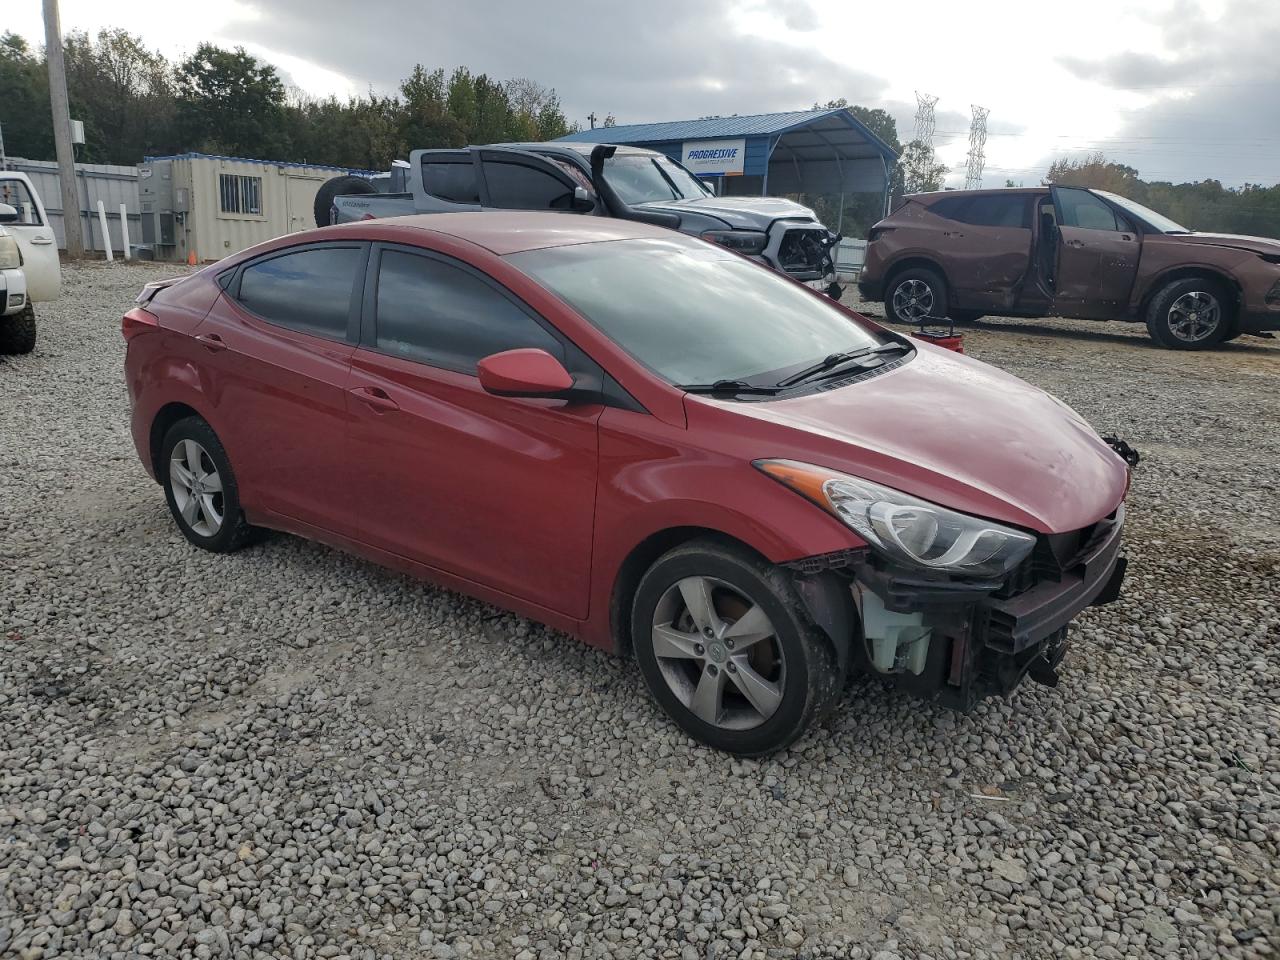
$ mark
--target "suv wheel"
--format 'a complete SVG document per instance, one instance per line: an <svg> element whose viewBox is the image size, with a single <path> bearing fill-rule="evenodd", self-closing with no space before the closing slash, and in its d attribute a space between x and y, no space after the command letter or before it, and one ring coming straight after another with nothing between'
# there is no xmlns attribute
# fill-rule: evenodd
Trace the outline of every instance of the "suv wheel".
<svg viewBox="0 0 1280 960"><path fill-rule="evenodd" d="M25 354L33 351L36 341L36 320L33 308L29 303L21 312L9 317L0 317L0 354Z"/></svg>
<svg viewBox="0 0 1280 960"><path fill-rule="evenodd" d="M885 304L886 316L893 321L906 324L917 324L928 318L944 318L947 314L947 290L945 281L936 271L926 268L910 268L895 275L889 284Z"/></svg>
<svg viewBox="0 0 1280 960"><path fill-rule="evenodd" d="M170 510L180 530L191 543L203 549L219 553L231 552L247 544L256 532L245 519L239 503L236 480L225 450L211 427L200 417L189 417L175 423L165 434L160 465L161 478Z"/></svg>
<svg viewBox="0 0 1280 960"><path fill-rule="evenodd" d="M711 541L694 541L664 554L645 574L637 589L631 610L631 628L636 657L649 690L668 715L687 733L711 747L744 756L764 755L790 745L835 702L843 683L829 639L808 618L787 574L744 550Z"/></svg>
<svg viewBox="0 0 1280 960"><path fill-rule="evenodd" d="M1216 345L1227 337L1233 325L1233 308L1226 291L1220 283L1206 278L1188 278L1171 282L1158 291L1148 306L1146 321L1150 337L1162 346L1173 349L1202 349Z"/></svg>

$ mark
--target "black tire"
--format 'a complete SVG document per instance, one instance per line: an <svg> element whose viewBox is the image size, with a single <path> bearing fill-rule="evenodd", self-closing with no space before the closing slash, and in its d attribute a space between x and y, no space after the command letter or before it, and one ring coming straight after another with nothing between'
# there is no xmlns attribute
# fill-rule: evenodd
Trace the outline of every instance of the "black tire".
<svg viewBox="0 0 1280 960"><path fill-rule="evenodd" d="M660 557L641 578L632 603L630 626L634 652L649 691L668 715L692 737L713 748L742 756L761 756L788 747L835 704L845 680L828 637L810 620L788 574L744 549L712 540L698 540L679 546ZM758 606L768 618L773 632L749 649L726 654L727 639L718 645L708 639L703 658L660 660L654 645L654 617L663 616L658 607L686 578L714 579L715 609L722 613L724 603L746 600ZM770 679L779 698L771 715L750 727L731 729L730 708L741 717L755 710L741 691L745 670L729 665L753 658L763 645L776 670ZM666 671L675 671L689 696L706 675L722 675L724 723L702 720L676 693ZM692 627L693 633L681 634L691 643L705 639ZM687 608L679 616L692 618Z"/></svg>
<svg viewBox="0 0 1280 960"><path fill-rule="evenodd" d="M370 181L362 177L346 175L327 180L318 190L314 201L313 212L316 225L322 227L331 225L331 209L335 197L345 195L362 195L373 194L378 191Z"/></svg>
<svg viewBox="0 0 1280 960"><path fill-rule="evenodd" d="M35 316L33 307L29 303L20 313L7 317L0 317L0 353L13 355L30 353L35 347L37 333Z"/></svg>
<svg viewBox="0 0 1280 960"><path fill-rule="evenodd" d="M1235 325L1235 301L1223 284L1213 279L1192 277L1173 281L1158 290L1148 304L1146 322L1149 334L1154 341L1165 348L1184 350L1206 349L1218 345L1229 336ZM1194 331L1196 324L1186 324L1187 313L1181 306L1189 297L1198 299L1201 303L1212 304L1215 308L1215 319L1210 329L1197 336ZM1193 329L1188 334L1188 326Z"/></svg>
<svg viewBox="0 0 1280 960"><path fill-rule="evenodd" d="M983 318L986 315L976 310L968 310L956 309L949 312L948 317L956 323L971 323Z"/></svg>
<svg viewBox="0 0 1280 960"><path fill-rule="evenodd" d="M162 440L159 464L160 478L171 514L184 536L195 546L216 553L230 553L252 542L258 530L248 524L239 503L237 483L225 450L212 428L202 418L193 416L180 420L170 427ZM202 531L185 517L178 501L173 470L171 465L177 445L189 440L196 442L220 481L220 491L209 496L215 511L220 507L222 519L216 530Z"/></svg>
<svg viewBox="0 0 1280 960"><path fill-rule="evenodd" d="M895 307L895 294L907 284L924 284L928 289L929 303L924 306L929 317L942 318L947 315L948 291L945 280L941 274L935 270L924 267L911 267L894 274L886 286L884 305L886 316L890 321L906 324L918 324L921 318L904 314L899 307Z"/></svg>

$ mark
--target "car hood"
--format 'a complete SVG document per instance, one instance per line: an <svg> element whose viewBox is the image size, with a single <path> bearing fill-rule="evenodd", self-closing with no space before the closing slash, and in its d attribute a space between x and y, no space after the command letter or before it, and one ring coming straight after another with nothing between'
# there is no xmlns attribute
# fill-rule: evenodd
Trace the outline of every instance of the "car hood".
<svg viewBox="0 0 1280 960"><path fill-rule="evenodd" d="M818 222L812 210L797 203L780 198L760 197L729 198L709 197L667 201L653 201L634 205L639 209L675 213L697 213L718 218L734 229L748 229L765 230L777 219L800 219Z"/></svg>
<svg viewBox="0 0 1280 960"><path fill-rule="evenodd" d="M736 402L689 396L691 425L695 417L694 406L718 416L728 411L755 421L751 432L766 435L758 456L796 459L847 472L958 510L1045 533L1067 532L1087 526L1110 514L1125 496L1129 467L1078 414L1050 395L1005 372L974 359L922 344L914 358L887 372L840 388L791 399L758 402Z"/></svg>
<svg viewBox="0 0 1280 960"><path fill-rule="evenodd" d="M1272 255L1280 255L1280 240L1242 235L1194 232L1187 234L1166 234L1167 238L1186 243L1219 246Z"/></svg>

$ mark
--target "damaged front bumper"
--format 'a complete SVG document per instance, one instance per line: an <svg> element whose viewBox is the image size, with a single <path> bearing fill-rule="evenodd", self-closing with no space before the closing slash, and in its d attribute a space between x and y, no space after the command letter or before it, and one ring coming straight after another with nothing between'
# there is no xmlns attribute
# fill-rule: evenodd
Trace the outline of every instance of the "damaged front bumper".
<svg viewBox="0 0 1280 960"><path fill-rule="evenodd" d="M1003 581L983 582L924 577L915 572L886 565L866 550L843 554L822 572L812 557L796 566L803 577L839 578L852 593L855 605L848 661L870 672L885 675L906 691L922 695L959 710L970 710L985 697L1010 694L1026 676L1042 684L1057 685L1057 669L1067 649L1068 624L1086 607L1107 604L1118 598L1127 563L1122 554L1123 504L1110 516L1083 530L1038 538L1036 548L1023 564Z"/></svg>

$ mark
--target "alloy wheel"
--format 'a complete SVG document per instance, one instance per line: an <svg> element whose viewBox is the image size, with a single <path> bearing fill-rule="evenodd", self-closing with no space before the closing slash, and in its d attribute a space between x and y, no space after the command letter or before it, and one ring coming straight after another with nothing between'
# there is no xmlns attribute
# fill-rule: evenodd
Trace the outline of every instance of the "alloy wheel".
<svg viewBox="0 0 1280 960"><path fill-rule="evenodd" d="M761 606L732 585L716 578L696 576L681 579L666 590L653 612L652 646L662 678L681 703L703 722L725 729L746 730L759 726L772 717L781 704L785 682L785 659L774 626Z"/></svg>
<svg viewBox="0 0 1280 960"><path fill-rule="evenodd" d="M912 278L905 280L896 287L892 296L892 304L895 315L910 322L914 322L932 316L935 305L934 293L930 285L922 280Z"/></svg>
<svg viewBox="0 0 1280 960"><path fill-rule="evenodd" d="M1216 297L1205 291L1191 291L1177 298L1169 308L1168 319L1169 329L1177 339L1190 343L1198 343L1212 336L1216 331L1221 321L1221 307Z"/></svg>
<svg viewBox="0 0 1280 960"><path fill-rule="evenodd" d="M170 460L170 478L173 497L183 522L195 533L203 537L214 537L222 527L225 517L225 506L222 479L207 451L194 439L182 439L173 447Z"/></svg>

